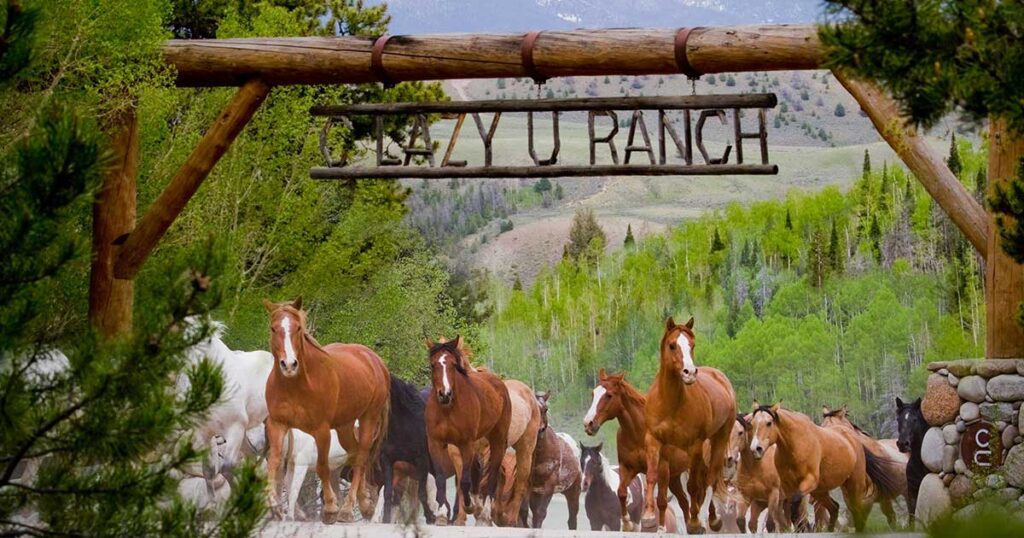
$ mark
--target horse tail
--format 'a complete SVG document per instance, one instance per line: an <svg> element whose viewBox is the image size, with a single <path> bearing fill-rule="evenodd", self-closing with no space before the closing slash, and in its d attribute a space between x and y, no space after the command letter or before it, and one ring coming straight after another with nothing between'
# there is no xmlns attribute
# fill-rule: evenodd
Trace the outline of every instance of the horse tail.
<svg viewBox="0 0 1024 538"><path fill-rule="evenodd" d="M380 415L378 423L378 432L370 446L368 465L378 465L382 448L387 437L391 412L394 387L390 380L391 376L389 372L385 368L385 375L388 375L390 381L384 386L388 387L388 394L380 411Z"/></svg>
<svg viewBox="0 0 1024 538"><path fill-rule="evenodd" d="M895 477L890 473L891 467L889 464L891 461L881 456L876 455L865 446L861 444L865 457L865 464L866 472L872 483L876 487L883 498L895 498L901 494L900 487Z"/></svg>

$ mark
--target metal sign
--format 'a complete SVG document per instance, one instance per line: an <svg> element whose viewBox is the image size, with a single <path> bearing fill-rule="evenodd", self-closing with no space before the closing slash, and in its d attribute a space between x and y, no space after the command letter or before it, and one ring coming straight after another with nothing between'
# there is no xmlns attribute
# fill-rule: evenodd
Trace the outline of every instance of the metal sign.
<svg viewBox="0 0 1024 538"><path fill-rule="evenodd" d="M767 140L766 110L777 105L775 94L762 94L477 101L457 102L368 104L312 107L311 114L328 118L320 139L327 166L312 168L310 174L315 179L399 178L519 178L603 176L714 175L769 175L778 173L778 166L769 163ZM370 117L374 120L375 161L368 165L333 161L328 143L330 130L339 124L350 123L354 116ZM527 154L533 165L495 165L493 142L503 113L527 113ZM560 114L572 112L586 113L589 154L589 163L565 163L561 149ZM483 147L482 166L469 166L466 160L454 160L452 156L467 116L471 117ZM704 132L709 120L732 129L732 136L721 154L711 156L704 142ZM384 122L386 116L412 116L407 135L402 144L387 135ZM435 144L431 134L431 119L439 117L456 121L447 143ZM540 120L550 124L552 139L551 152L539 156L535 141L535 126ZM615 139L620 129L619 117L627 118L628 131L621 161ZM755 140L759 163L745 163L744 140ZM754 112L755 131L744 131L742 124L745 109ZM393 155L387 149L393 145L399 148ZM486 123L481 114L493 114ZM654 125L654 139L647 125ZM599 163L598 154L608 156Z"/></svg>
<svg viewBox="0 0 1024 538"><path fill-rule="evenodd" d="M995 425L987 421L979 421L969 425L962 435L960 443L960 456L970 469L987 469L1002 466L1002 451L999 431Z"/></svg>

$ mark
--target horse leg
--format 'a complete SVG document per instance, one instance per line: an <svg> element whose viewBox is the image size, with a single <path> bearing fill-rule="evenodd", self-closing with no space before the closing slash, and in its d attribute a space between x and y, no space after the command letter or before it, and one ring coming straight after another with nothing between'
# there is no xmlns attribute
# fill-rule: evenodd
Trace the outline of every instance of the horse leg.
<svg viewBox="0 0 1024 538"><path fill-rule="evenodd" d="M360 425L357 430L358 444L355 461L352 463L353 475L350 492L346 499L346 504L350 506L352 502L358 502L359 509L365 519L371 519L374 511L374 499L368 495L367 480L367 467L371 465L371 450L384 434L381 418L378 413L365 413L359 420Z"/></svg>
<svg viewBox="0 0 1024 538"><path fill-rule="evenodd" d="M334 523L338 519L340 510L337 501L337 495L332 484L331 474L329 466L329 455L331 436L328 427L322 427L312 432L316 444L317 454L316 472L320 480L323 493L323 510L321 518L324 524ZM347 521L351 520L352 513L349 511Z"/></svg>
<svg viewBox="0 0 1024 538"><path fill-rule="evenodd" d="M693 462L688 479L687 488L690 497L689 514L686 514L687 519L686 523L688 534L703 534L705 530L700 520L700 511L703 506L706 495L707 487L706 481L708 470L700 457L691 456Z"/></svg>
<svg viewBox="0 0 1024 538"><path fill-rule="evenodd" d="M645 437L647 470L646 479L646 493L645 506L641 520L641 530L648 531L657 529L659 522L659 512L657 511L655 495L659 472L662 443L648 432Z"/></svg>
<svg viewBox="0 0 1024 538"><path fill-rule="evenodd" d="M767 505L768 514L766 518L766 531L770 533L780 531L785 527L784 519L782 519L781 508L781 492L778 488L770 490Z"/></svg>
<svg viewBox="0 0 1024 538"><path fill-rule="evenodd" d="M470 492L472 485L471 471L470 467L475 456L473 449L472 443L458 447L457 457L452 458L455 469L457 490L455 511L456 510L454 525L459 526L465 526L471 504Z"/></svg>
<svg viewBox="0 0 1024 538"><path fill-rule="evenodd" d="M670 477L668 484L670 492L677 497L676 499L681 511L684 516L689 513L690 506L689 497L682 484L682 473L674 477Z"/></svg>
<svg viewBox="0 0 1024 538"><path fill-rule="evenodd" d="M427 524L434 524L435 520L435 515L429 503L428 482L429 478L429 457L426 462L421 461L416 467L417 473L417 495L425 520Z"/></svg>
<svg viewBox="0 0 1024 538"><path fill-rule="evenodd" d="M881 510L885 516L890 530L896 530L898 523L896 514L893 505L893 498L881 497L878 502Z"/></svg>
<svg viewBox="0 0 1024 538"><path fill-rule="evenodd" d="M381 464L383 476L382 481L384 502L382 518L382 522L386 524L391 523L394 500L393 498L396 494L395 484L393 482L395 476L392 462L385 460Z"/></svg>
<svg viewBox="0 0 1024 538"><path fill-rule="evenodd" d="M568 526L569 530L577 530L577 524L581 492L581 478L577 477L573 483L562 493L566 497L568 508Z"/></svg>
<svg viewBox="0 0 1024 538"><path fill-rule="evenodd" d="M658 513L658 532L664 532L666 529L666 511L668 507L668 489L669 475L668 466L663 464L659 468L657 499Z"/></svg>
<svg viewBox="0 0 1024 538"><path fill-rule="evenodd" d="M488 515L489 504L493 504L498 484L498 479L501 472L502 463L506 450L507 431L502 431L501 427L496 427L487 438L488 444L488 463L486 468L483 472L481 488L484 499L488 499L490 503L486 501L484 513ZM517 450L516 455L517 467L520 462L525 466L519 467L520 471L516 473L515 487L522 483L524 492L532 470L528 464L532 459L532 448L529 454L523 454L522 460ZM517 497L513 495L513 506L517 507L522 498L522 490ZM537 440L534 436L534 445Z"/></svg>
<svg viewBox="0 0 1024 538"><path fill-rule="evenodd" d="M266 425L266 433L268 441L268 457L267 464L268 474L267 493L271 511L275 519L284 519L284 514L280 505L279 486L279 474L281 462L283 440L288 431L287 426L268 417Z"/></svg>
<svg viewBox="0 0 1024 538"><path fill-rule="evenodd" d="M515 526L515 514L523 501L528 489L533 467L533 461L537 440L537 435L523 435L514 445L516 464L516 471L511 500L503 515L498 515L510 526Z"/></svg>
<svg viewBox="0 0 1024 538"><path fill-rule="evenodd" d="M633 469L620 464L619 471L620 480L617 492L621 511L622 529L623 532L633 532L633 523L629 515L627 503L629 486L638 473Z"/></svg>
<svg viewBox="0 0 1024 538"><path fill-rule="evenodd" d="M308 471L308 466L303 465L301 466L289 465L286 473L285 482L288 486L287 497L288 497L287 506L287 516L293 519L297 519L296 510L297 500L303 483Z"/></svg>
<svg viewBox="0 0 1024 538"><path fill-rule="evenodd" d="M908 496L907 501L908 507L908 526L911 531L915 530L916 518L916 506L919 492L922 481L919 477L911 478L908 472Z"/></svg>
<svg viewBox="0 0 1024 538"><path fill-rule="evenodd" d="M740 533L744 533L748 531L748 522L746 518L748 507L748 501L744 496L740 495L740 497L736 504L736 524ZM749 523L751 528L748 532L755 533L757 526L757 517L760 513L757 502L749 503L750 515Z"/></svg>

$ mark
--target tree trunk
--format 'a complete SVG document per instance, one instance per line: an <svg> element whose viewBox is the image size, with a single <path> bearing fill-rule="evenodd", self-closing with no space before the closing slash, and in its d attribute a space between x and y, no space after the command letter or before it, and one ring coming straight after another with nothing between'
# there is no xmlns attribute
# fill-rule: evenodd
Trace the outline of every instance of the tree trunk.
<svg viewBox="0 0 1024 538"><path fill-rule="evenodd" d="M134 281L114 278L113 266L120 247L114 243L133 229L136 215L136 182L139 160L139 134L135 108L118 113L108 128L115 157L115 164L106 174L93 206L93 225L92 258L89 295L89 319L95 329L103 336L108 338L131 331Z"/></svg>
<svg viewBox="0 0 1024 538"><path fill-rule="evenodd" d="M986 261L986 282L987 358L1024 358L1024 331L1016 321L1018 305L1024 300L1024 266L1018 264L1005 253L1000 244L999 232L992 215L990 217L988 244L988 255ZM990 127L988 173L989 177L988 188L990 194L994 184L1005 186L1015 177L1017 165L1024 154L1024 138L1010 134L1004 119L992 119Z"/></svg>

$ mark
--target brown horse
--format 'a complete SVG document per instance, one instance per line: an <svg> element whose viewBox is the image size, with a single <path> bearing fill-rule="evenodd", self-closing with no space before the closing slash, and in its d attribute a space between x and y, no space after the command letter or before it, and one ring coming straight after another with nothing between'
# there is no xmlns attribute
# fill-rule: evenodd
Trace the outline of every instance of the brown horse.
<svg viewBox="0 0 1024 538"><path fill-rule="evenodd" d="M591 436L596 435L603 423L609 420L618 420L619 424L617 435L617 452L620 479L617 493L620 505L623 531L633 532L633 523L627 508L628 488L638 474L646 473L647 468L645 439L647 431L645 412L647 397L624 379L625 373L608 375L602 367L598 373L598 384L593 390L593 401L584 421L585 432ZM689 503L681 481L681 474L689 469L689 456L677 448L669 446L664 448L659 474L658 486L659 528L666 526L664 519L668 503L665 484L675 495L683 514L689 513Z"/></svg>
<svg viewBox="0 0 1024 538"><path fill-rule="evenodd" d="M890 497L883 494L874 488L871 496L873 501L878 503L891 529L898 528L898 522L893 504L897 496L904 496L909 505L909 495L905 470L907 463L907 457L897 451L895 455L881 441L876 439L856 425L849 418L846 406L832 411L828 406L823 406L823 415L822 426L829 428L844 428L853 432L860 442L871 452L880 456L887 473L894 479L897 487L896 496Z"/></svg>
<svg viewBox="0 0 1024 538"><path fill-rule="evenodd" d="M496 522L502 526L512 526L517 523L521 505L527 497L533 465L534 454L542 424L541 410L533 390L519 380L504 380L508 392L512 410L507 442L515 452L515 466L507 472L502 472L502 481L511 485L508 496L503 495L498 497L502 502L496 504L497 512Z"/></svg>
<svg viewBox="0 0 1024 538"><path fill-rule="evenodd" d="M864 447L853 432L845 428L826 428L818 426L805 415L784 409L778 403L772 406L761 406L756 404L750 421L750 449L756 458L764 458L771 446L776 446L775 462L789 514L776 513L775 520L797 523L805 496L810 496L818 505L826 508L829 514L828 531L834 531L840 507L829 495L831 490L839 488L852 515L857 532L862 532L872 505L865 502L873 483L884 495L894 495L897 489L892 478L888 475L881 458ZM800 527L806 526L806 521L800 521Z"/></svg>
<svg viewBox="0 0 1024 538"><path fill-rule="evenodd" d="M645 439L646 446L648 498L642 523L646 529L656 525L658 514L653 493L662 459L666 457L665 447L675 447L687 453L691 464L687 487L690 499L686 525L689 533L699 533L705 531L698 517L709 486L715 491L721 491L721 481L726 452L736 413L735 393L727 377L717 369L704 367L698 370L693 357L694 339L692 316L686 324L678 325L669 317L661 342L659 370L648 394L645 412L648 430ZM721 519L717 517L713 501L709 511L709 526L716 531L721 528Z"/></svg>
<svg viewBox="0 0 1024 538"><path fill-rule="evenodd" d="M736 470L732 481L741 497L736 508L737 525L741 531L746 530L755 534L758 530L758 522L762 510L769 509L766 529L769 533L783 526L783 522L774 520L774 515L779 513L782 500L780 478L775 465L776 446L769 448L763 457L757 459L750 450L751 442L749 424L750 416L737 415L730 439L726 465ZM749 520L745 521L748 506L750 510Z"/></svg>
<svg viewBox="0 0 1024 538"><path fill-rule="evenodd" d="M541 528L546 517L548 507L554 494L560 493L566 498L568 509L568 529L576 530L582 483L582 474L579 462L579 457L574 450L575 441L566 434L556 433L550 426L548 420L548 402L550 398L550 392L536 393L536 399L541 411L541 424L533 460L533 466L529 484L529 499L523 501L520 513L520 525ZM527 515L531 510L533 515L532 521L527 525Z"/></svg>
<svg viewBox="0 0 1024 538"><path fill-rule="evenodd" d="M272 510L279 514L280 506L276 495L283 440L290 428L296 428L313 436L317 451L316 471L323 485L324 506L321 520L328 524L339 518L343 521L353 521L353 504L357 501L364 518L372 517L375 499L367 495L366 468L377 461L388 426L390 407L390 374L380 357L367 347L355 344L330 344L322 347L306 330L306 318L300 297L291 303L276 304L263 300L270 317L270 349L277 363L266 383L266 399L269 415L265 425L269 444L268 481ZM351 486L343 505L339 508L331 479L328 460L332 429L336 431L340 443L349 455L348 463L353 471Z"/></svg>
<svg viewBox="0 0 1024 538"><path fill-rule="evenodd" d="M457 450L457 458L452 458L455 469L457 488L455 525L464 525L471 502L470 493L473 487L471 467L484 443L490 450L487 464L483 470L481 489L488 510L495 494L502 458L505 453L512 416L512 406L507 387L497 375L487 371L474 369L469 362L469 349L463 345L462 338L457 336L454 340L437 342L427 341L434 397L428 399L425 415L429 451L435 463L449 460L448 451L449 444ZM438 473L435 477L439 491L444 487L444 473Z"/></svg>

